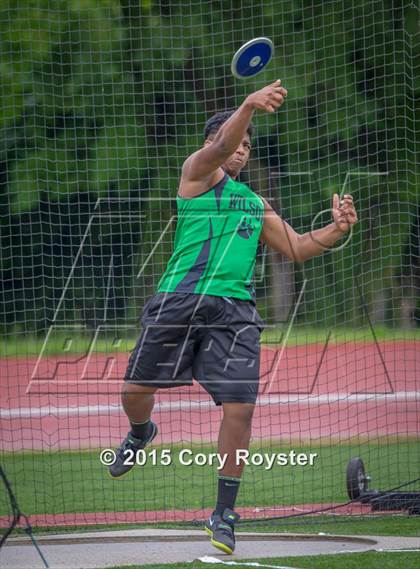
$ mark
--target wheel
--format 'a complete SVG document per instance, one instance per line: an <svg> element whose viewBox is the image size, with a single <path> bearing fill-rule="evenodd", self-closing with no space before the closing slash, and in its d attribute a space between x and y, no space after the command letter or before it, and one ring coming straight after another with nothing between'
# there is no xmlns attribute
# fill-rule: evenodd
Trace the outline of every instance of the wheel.
<svg viewBox="0 0 420 569"><path fill-rule="evenodd" d="M347 489L348 495L351 500L356 500L361 497L362 494L367 491L367 487L369 478L366 476L364 466L362 459L357 457L350 460L347 466L346 477Z"/></svg>

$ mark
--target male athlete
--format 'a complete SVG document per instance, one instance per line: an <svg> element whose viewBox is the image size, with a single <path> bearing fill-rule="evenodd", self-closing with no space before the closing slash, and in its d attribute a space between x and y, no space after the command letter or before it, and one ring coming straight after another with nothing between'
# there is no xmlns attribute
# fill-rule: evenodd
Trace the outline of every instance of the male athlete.
<svg viewBox="0 0 420 569"><path fill-rule="evenodd" d="M157 427L151 419L156 389L192 384L193 376L224 411L218 441L218 453L228 457L219 477L217 503L205 527L214 546L227 553L232 553L235 546L234 525L240 516L233 511L244 463L236 463L235 449L248 449L251 431L251 422L258 392L260 347L259 340L263 322L255 307L255 294L252 281L258 243L261 241L294 261L301 262L323 252L341 238L357 220L351 196L346 195L340 204L338 195L334 195L332 214L335 222L311 233L299 235L273 211L268 202L236 179L248 160L251 148L252 118L257 109L272 113L282 105L288 92L278 81L249 95L235 112L218 113L206 123L204 146L187 158L183 166L177 198L178 218L173 252L155 293L145 305L142 317L143 331L129 361L122 393L122 403L132 428L117 451L117 460L110 468L110 475L118 479L132 467L124 463L130 451L142 449L153 440L157 433Z"/></svg>

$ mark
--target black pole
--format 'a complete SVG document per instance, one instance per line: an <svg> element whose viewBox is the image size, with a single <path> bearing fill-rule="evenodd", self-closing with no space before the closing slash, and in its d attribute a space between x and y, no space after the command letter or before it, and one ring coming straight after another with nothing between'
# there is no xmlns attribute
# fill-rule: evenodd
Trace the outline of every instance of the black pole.
<svg viewBox="0 0 420 569"><path fill-rule="evenodd" d="M27 516L23 513L21 511L19 507L15 496L13 492L9 481L4 470L0 464L0 476L5 486L11 506L13 514L13 518L11 523L2 537L0 541L0 549L4 544L19 522L21 517L25 520L25 531L28 535L42 560L46 569L50 568L34 536L31 525Z"/></svg>

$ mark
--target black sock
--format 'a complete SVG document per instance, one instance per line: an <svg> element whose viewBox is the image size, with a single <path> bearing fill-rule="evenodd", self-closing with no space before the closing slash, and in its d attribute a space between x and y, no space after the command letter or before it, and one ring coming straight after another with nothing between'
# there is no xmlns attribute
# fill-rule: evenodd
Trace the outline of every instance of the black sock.
<svg viewBox="0 0 420 569"><path fill-rule="evenodd" d="M240 483L241 479L239 478L224 476L219 476L218 483L218 493L217 502L215 510L216 514L222 515L224 510L227 508L234 509L234 506L239 488Z"/></svg>
<svg viewBox="0 0 420 569"><path fill-rule="evenodd" d="M140 423L137 423L130 421L131 428L131 432L134 437L139 439L143 439L148 438L151 432L151 421L149 418L148 420Z"/></svg>

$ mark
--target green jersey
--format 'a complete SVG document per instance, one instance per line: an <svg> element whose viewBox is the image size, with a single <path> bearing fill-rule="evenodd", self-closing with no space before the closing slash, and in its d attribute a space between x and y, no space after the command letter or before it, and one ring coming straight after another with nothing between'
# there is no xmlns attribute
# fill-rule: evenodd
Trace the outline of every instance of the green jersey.
<svg viewBox="0 0 420 569"><path fill-rule="evenodd" d="M253 281L257 247L264 220L264 201L245 184L237 182L225 174L224 178L214 187L193 198L177 197L178 220L175 235L174 250L158 286L157 292L182 292L232 297L247 300L255 300L255 292Z"/></svg>

